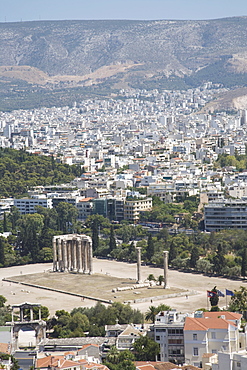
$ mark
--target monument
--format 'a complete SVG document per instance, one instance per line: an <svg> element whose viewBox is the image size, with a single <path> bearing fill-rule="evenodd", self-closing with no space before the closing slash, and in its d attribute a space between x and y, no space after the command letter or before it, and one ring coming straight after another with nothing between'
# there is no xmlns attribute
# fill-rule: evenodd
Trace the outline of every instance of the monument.
<svg viewBox="0 0 247 370"><path fill-rule="evenodd" d="M137 282L139 285L142 281L141 280L141 247L136 247L137 255Z"/></svg>
<svg viewBox="0 0 247 370"><path fill-rule="evenodd" d="M164 289L168 288L168 284L167 286L168 282L168 253L170 252L166 251L163 251L164 259Z"/></svg>
<svg viewBox="0 0 247 370"><path fill-rule="evenodd" d="M53 271L66 272L73 272L87 274L92 274L92 263L93 259L92 246L92 241L91 237L85 235L77 234L69 234L65 235L53 236Z"/></svg>
<svg viewBox="0 0 247 370"><path fill-rule="evenodd" d="M13 350L15 351L22 348L31 348L36 347L41 340L46 338L46 322L41 319L41 304L24 303L22 304L16 304L11 307L12 311L12 321L6 324L11 325L12 331L12 342ZM38 318L35 318L34 313L34 308L38 308ZM19 313L14 312L17 309ZM19 317L16 320L16 314Z"/></svg>

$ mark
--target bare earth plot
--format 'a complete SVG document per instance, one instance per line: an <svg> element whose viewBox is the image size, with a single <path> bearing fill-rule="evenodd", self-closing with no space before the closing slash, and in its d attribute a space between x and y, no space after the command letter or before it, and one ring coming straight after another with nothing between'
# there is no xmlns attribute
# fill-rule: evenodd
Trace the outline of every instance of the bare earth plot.
<svg viewBox="0 0 247 370"><path fill-rule="evenodd" d="M161 286L156 286L148 288L141 288L123 291L112 291L119 287L133 287L136 283L135 279L118 278L116 277L101 274L85 275L70 273L45 272L38 274L32 274L15 276L11 277L11 281L36 285L78 294L88 297L103 299L109 301L118 301L123 303L127 301L132 301L146 298L150 298L172 294L177 293L184 292L184 289L176 288L165 289Z"/></svg>

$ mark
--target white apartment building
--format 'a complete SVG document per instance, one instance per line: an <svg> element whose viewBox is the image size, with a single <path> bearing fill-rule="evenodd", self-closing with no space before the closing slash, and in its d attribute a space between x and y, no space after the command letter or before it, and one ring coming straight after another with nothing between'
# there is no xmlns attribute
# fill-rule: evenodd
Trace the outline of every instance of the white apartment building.
<svg viewBox="0 0 247 370"><path fill-rule="evenodd" d="M52 199L50 199L42 197L37 197L35 198L30 198L14 199L14 206L18 208L21 214L32 214L36 212L36 207L39 206L46 208L51 208L53 207L53 203Z"/></svg>
<svg viewBox="0 0 247 370"><path fill-rule="evenodd" d="M239 348L239 335L238 326L230 320L223 319L224 315L221 317L194 318L190 317L185 318L184 334L185 362L192 365L199 367L202 360L203 354L208 353L216 354L221 351L237 352Z"/></svg>
<svg viewBox="0 0 247 370"><path fill-rule="evenodd" d="M158 361L163 361L165 362L170 361L174 361L177 363L183 364L185 359L184 352L184 325L186 314L178 314L175 309L170 311L161 311L155 318L155 322L153 326L154 330L154 338L156 342L160 345L160 353L158 357Z"/></svg>
<svg viewBox="0 0 247 370"><path fill-rule="evenodd" d="M247 200L224 200L222 201L209 203L208 205L205 205L204 214L205 226L205 230L210 232L214 231L218 231L224 229L236 228L243 229L247 228Z"/></svg>
<svg viewBox="0 0 247 370"><path fill-rule="evenodd" d="M144 198L134 199L136 198L130 199L126 198L126 201L124 205L124 219L130 221L134 223L138 221L140 216L140 212L143 211L147 211L152 209L152 198Z"/></svg>

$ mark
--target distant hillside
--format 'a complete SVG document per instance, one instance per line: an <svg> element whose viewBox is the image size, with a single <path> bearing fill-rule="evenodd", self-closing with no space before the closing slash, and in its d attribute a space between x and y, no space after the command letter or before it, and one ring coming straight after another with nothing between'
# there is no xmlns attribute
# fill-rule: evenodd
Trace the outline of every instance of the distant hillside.
<svg viewBox="0 0 247 370"><path fill-rule="evenodd" d="M202 21L177 21L169 20L147 21L52 21L9 23L0 23L0 98L3 99L1 105L10 110L12 105L42 105L46 100L55 102L61 98L65 103L67 98L63 95L64 89L72 89L72 98L101 94L106 95L120 88L130 87L151 89L156 88L186 88L198 86L205 81L210 81L228 86L247 86L247 16L221 19ZM100 87L100 90L95 91L95 87Z"/></svg>

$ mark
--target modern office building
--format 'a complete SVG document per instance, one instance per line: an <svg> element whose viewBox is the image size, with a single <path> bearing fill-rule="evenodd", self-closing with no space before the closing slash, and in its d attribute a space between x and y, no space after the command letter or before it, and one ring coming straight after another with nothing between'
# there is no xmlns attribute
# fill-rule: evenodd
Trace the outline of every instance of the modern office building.
<svg viewBox="0 0 247 370"><path fill-rule="evenodd" d="M204 211L205 231L209 231L209 232L222 230L223 229L229 229L236 228L243 229L247 228L247 200L220 200L222 201L209 203L208 205L205 205Z"/></svg>

